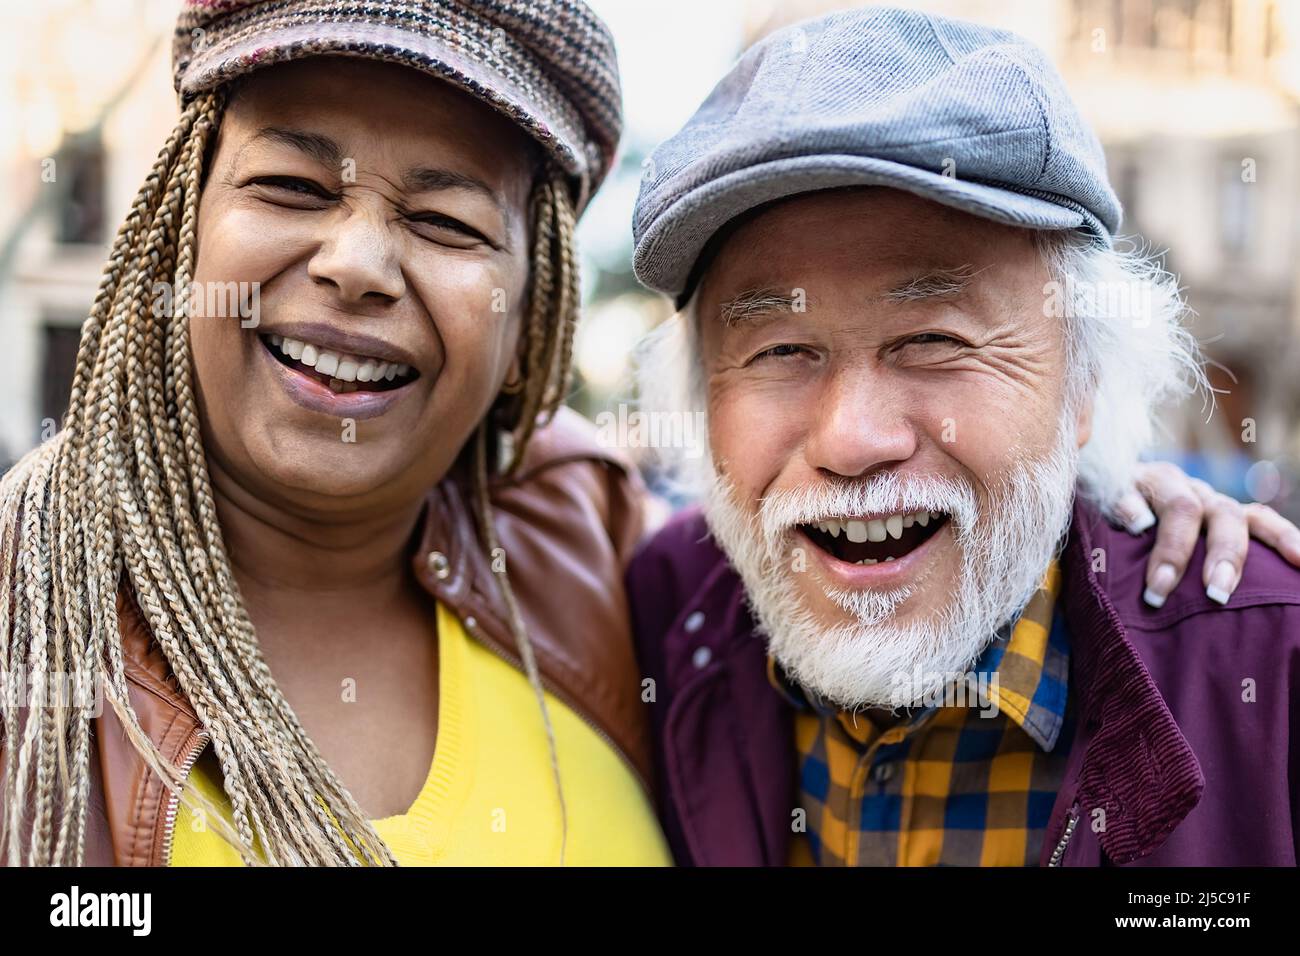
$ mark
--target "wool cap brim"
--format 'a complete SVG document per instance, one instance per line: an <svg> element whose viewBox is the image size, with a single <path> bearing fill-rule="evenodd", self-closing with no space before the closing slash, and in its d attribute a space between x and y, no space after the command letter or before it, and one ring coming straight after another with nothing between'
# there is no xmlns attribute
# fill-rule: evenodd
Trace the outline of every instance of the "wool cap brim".
<svg viewBox="0 0 1300 956"><path fill-rule="evenodd" d="M671 295L681 308L695 291L703 263L701 255L717 232L744 213L775 201L817 191L856 186L882 186L898 189L979 217L1019 227L1043 230L1083 229L1102 233L1103 227L1089 210L1056 197L1050 200L1000 187L948 177L934 172L871 157L836 155L813 155L775 160L713 179L680 196L648 228L634 250L634 272L644 285Z"/></svg>
<svg viewBox="0 0 1300 956"><path fill-rule="evenodd" d="M321 55L353 56L402 64L449 82L504 114L537 140L571 178L576 206L581 209L603 180L613 160L623 125L616 53L609 29L580 0L371 0L362 4L335 0L186 0L177 22L173 45L174 86L183 100L272 64Z"/></svg>

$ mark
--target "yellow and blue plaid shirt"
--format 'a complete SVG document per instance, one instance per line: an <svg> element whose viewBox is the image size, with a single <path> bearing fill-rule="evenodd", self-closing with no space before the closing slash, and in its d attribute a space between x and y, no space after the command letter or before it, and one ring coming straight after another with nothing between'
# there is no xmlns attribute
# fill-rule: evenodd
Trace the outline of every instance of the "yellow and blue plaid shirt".
<svg viewBox="0 0 1300 956"><path fill-rule="evenodd" d="M795 838L791 863L835 866L1036 865L1048 822L1064 773L1073 717L1067 705L1069 650L1063 617L1055 606L1060 584L1059 565L1052 563L1042 585L1018 619L983 654L967 680L988 695L981 700L966 692L967 706L932 706L912 712L908 718L882 731L865 715L838 711L811 700L769 660L769 677L796 707L795 734L799 756L799 806L806 811L806 834ZM963 701L950 692L947 703Z"/></svg>

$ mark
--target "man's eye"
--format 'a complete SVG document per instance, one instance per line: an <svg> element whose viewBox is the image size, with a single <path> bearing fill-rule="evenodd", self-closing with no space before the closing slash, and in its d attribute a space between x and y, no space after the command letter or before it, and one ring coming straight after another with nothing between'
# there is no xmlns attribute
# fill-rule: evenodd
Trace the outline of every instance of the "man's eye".
<svg viewBox="0 0 1300 956"><path fill-rule="evenodd" d="M966 344L950 336L939 333L922 333L908 338L901 344L944 344L960 346Z"/></svg>
<svg viewBox="0 0 1300 956"><path fill-rule="evenodd" d="M757 354L751 361L757 362L758 361L771 358L780 358L792 356L804 353L806 350L801 346L790 344L781 344L765 350Z"/></svg>

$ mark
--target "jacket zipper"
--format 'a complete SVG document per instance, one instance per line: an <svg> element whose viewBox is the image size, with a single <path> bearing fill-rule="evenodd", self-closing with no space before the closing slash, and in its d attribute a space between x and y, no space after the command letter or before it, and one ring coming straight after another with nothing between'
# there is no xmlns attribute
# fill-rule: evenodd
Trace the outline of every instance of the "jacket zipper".
<svg viewBox="0 0 1300 956"><path fill-rule="evenodd" d="M1070 816L1063 833L1048 862L1048 867L1060 867L1064 854L1078 823L1079 818L1077 814L1078 804L1076 800L1070 811Z"/></svg>
<svg viewBox="0 0 1300 956"><path fill-rule="evenodd" d="M586 715L580 707L542 674L541 681L543 688L562 702L616 754L647 794L653 795L648 783L630 759L605 731ZM471 618L472 624L462 619L461 623L480 646L484 647L518 671L524 672L522 659L496 646L484 637L476 621Z"/></svg>
<svg viewBox="0 0 1300 956"><path fill-rule="evenodd" d="M164 817L163 847L161 865L169 866L176 820L178 812L181 792L180 787L173 790L169 789L167 808ZM211 739L207 733L200 731L195 743L185 755L184 759L177 769L182 781L186 779L194 764Z"/></svg>

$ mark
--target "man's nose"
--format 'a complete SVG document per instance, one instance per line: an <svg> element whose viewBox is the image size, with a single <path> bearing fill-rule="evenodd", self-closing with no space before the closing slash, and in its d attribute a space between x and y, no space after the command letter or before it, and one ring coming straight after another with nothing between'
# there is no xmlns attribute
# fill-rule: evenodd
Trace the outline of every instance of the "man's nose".
<svg viewBox="0 0 1300 956"><path fill-rule="evenodd" d="M857 365L838 370L828 379L816 409L815 419L810 425L804 453L808 465L824 473L847 478L861 477L908 460L917 450L916 434L907 413L908 403L898 383L890 381L878 372Z"/></svg>
<svg viewBox="0 0 1300 956"><path fill-rule="evenodd" d="M376 297L391 301L399 300L405 291L405 282L395 243L382 216L378 212L354 210L340 223L332 224L319 249L309 260L308 271L313 280L333 287L344 301L357 304Z"/></svg>

